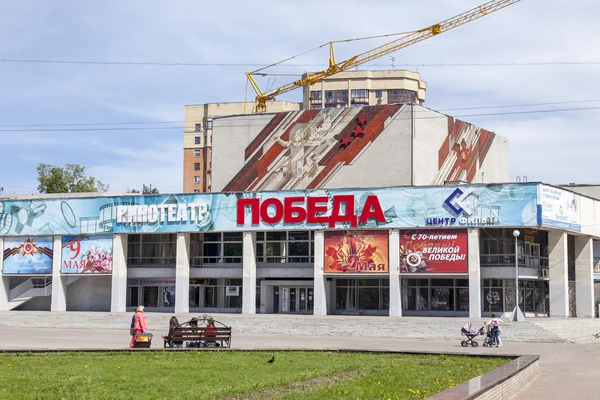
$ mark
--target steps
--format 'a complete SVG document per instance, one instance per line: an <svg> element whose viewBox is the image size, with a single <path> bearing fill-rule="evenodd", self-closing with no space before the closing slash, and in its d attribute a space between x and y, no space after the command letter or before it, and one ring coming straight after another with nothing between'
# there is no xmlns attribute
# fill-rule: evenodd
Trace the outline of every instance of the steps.
<svg viewBox="0 0 600 400"><path fill-rule="evenodd" d="M211 314L215 319L233 327L234 333L295 335L299 337L306 336L330 336L438 340L450 340L459 342L464 338L460 333L461 326L470 321L475 329L482 326L485 319L470 320L466 318L410 317L339 316L287 315L259 314L252 315L232 314ZM129 330L132 313L76 312L63 313L28 311L26 312L0 312L0 326L32 326L76 329L83 326L90 329L111 330ZM504 342L568 342L565 338L550 329L545 328L531 321L519 322L505 321L501 337ZM150 331L156 335L167 331L171 313L146 313ZM181 323L199 315L197 314L178 314L177 317ZM484 339L480 336L479 341Z"/></svg>
<svg viewBox="0 0 600 400"><path fill-rule="evenodd" d="M534 323L543 329L553 333L567 341L574 343L600 343L600 339L595 337L595 334L600 333L600 319L594 318L578 318L560 319L551 318L547 319L536 319Z"/></svg>
<svg viewBox="0 0 600 400"><path fill-rule="evenodd" d="M9 310L14 310L16 309L30 300L36 297L50 296L52 293L52 277L36 277L27 280L10 290L8 306ZM74 276L69 278L67 285L69 286L79 280L82 276Z"/></svg>
<svg viewBox="0 0 600 400"><path fill-rule="evenodd" d="M8 304L9 310L14 310L28 301L36 297L52 295L52 277L35 277L26 280L9 291L9 300Z"/></svg>

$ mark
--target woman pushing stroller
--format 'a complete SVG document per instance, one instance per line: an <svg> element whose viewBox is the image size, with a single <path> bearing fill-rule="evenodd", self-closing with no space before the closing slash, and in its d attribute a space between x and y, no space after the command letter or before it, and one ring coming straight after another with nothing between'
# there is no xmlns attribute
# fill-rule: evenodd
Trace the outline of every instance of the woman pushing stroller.
<svg viewBox="0 0 600 400"><path fill-rule="evenodd" d="M502 346L501 340L499 336L501 330L500 323L504 323L501 319L497 318L496 314L492 314L491 319L484 324L487 330L491 335L491 346L495 345L497 347Z"/></svg>

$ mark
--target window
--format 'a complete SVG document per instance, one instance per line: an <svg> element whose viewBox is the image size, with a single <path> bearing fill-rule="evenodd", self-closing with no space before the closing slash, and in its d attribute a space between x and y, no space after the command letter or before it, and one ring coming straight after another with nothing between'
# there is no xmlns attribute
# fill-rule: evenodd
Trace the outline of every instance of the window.
<svg viewBox="0 0 600 400"><path fill-rule="evenodd" d="M201 152L199 151L201 150L195 150L194 153L194 157L200 157Z"/></svg>
<svg viewBox="0 0 600 400"><path fill-rule="evenodd" d="M549 313L549 282L539 280L535 281L519 280L519 306L522 312L527 313L532 313L536 316L547 316Z"/></svg>
<svg viewBox="0 0 600 400"><path fill-rule="evenodd" d="M314 261L314 233L307 231L296 231L284 232L276 231L274 232L258 232L256 235L256 254L258 263L310 263Z"/></svg>
<svg viewBox="0 0 600 400"><path fill-rule="evenodd" d="M198 171L199 169L200 171L200 163L194 163L194 170Z"/></svg>
<svg viewBox="0 0 600 400"><path fill-rule="evenodd" d="M200 182L200 178L199 176L195 176L194 178L194 182L195 184L199 184Z"/></svg>
<svg viewBox="0 0 600 400"><path fill-rule="evenodd" d="M403 310L407 311L436 312L463 312L468 313L469 309L469 294L468 279L402 279L403 306Z"/></svg>
<svg viewBox="0 0 600 400"><path fill-rule="evenodd" d="M241 310L242 305L243 289L242 279L228 279L220 278L216 279L206 279L191 283L196 280L191 280L190 291L190 307L204 309L222 308L231 309L237 309ZM227 287L238 287L234 295L227 295Z"/></svg>
<svg viewBox="0 0 600 400"><path fill-rule="evenodd" d="M174 266L176 255L176 234L134 234L128 236L128 243L127 254L128 265L133 266L141 265L142 266L147 265Z"/></svg>
<svg viewBox="0 0 600 400"><path fill-rule="evenodd" d="M383 91L381 90L376 90L375 92L375 96L377 99L381 99L383 96Z"/></svg>
<svg viewBox="0 0 600 400"><path fill-rule="evenodd" d="M507 307L514 306L514 282L511 281L510 287L507 287L508 281L500 279L484 279L482 282L482 294L483 312L497 312L502 313L505 307L505 302Z"/></svg>
<svg viewBox="0 0 600 400"><path fill-rule="evenodd" d="M211 120L207 121L206 122L206 128L207 130L211 130L213 127L213 121Z"/></svg>
<svg viewBox="0 0 600 400"><path fill-rule="evenodd" d="M359 310L370 310L385 311L389 310L389 279L386 278L382 279L336 279L336 310L339 312Z"/></svg>
<svg viewBox="0 0 600 400"><path fill-rule="evenodd" d="M515 242L511 229L491 228L481 230L480 249L480 262L482 267L514 267L515 263ZM539 230L530 230L531 234L527 236L521 235L518 240L518 259L520 267L536 269L542 267L549 267L548 248L548 232Z"/></svg>
<svg viewBox="0 0 600 400"><path fill-rule="evenodd" d="M195 124L195 130L196 132L200 132L202 129L202 124Z"/></svg>
<svg viewBox="0 0 600 400"><path fill-rule="evenodd" d="M200 136L196 136L195 139L195 144L199 144L197 145L201 144L201 138Z"/></svg>
<svg viewBox="0 0 600 400"><path fill-rule="evenodd" d="M243 251L242 234L241 232L226 233L204 233L203 238L201 234L196 234L192 235L191 240L190 252L191 258L191 266L196 268L201 267L205 264L241 264Z"/></svg>
<svg viewBox="0 0 600 400"><path fill-rule="evenodd" d="M127 289L126 301L126 305L129 307L137 307L139 304L139 286L128 286Z"/></svg>
<svg viewBox="0 0 600 400"><path fill-rule="evenodd" d="M303 263L307 263L311 261L312 246L311 237L312 232L304 231L293 231L288 234L289 257L288 258L289 262Z"/></svg>
<svg viewBox="0 0 600 400"><path fill-rule="evenodd" d="M387 91L388 99L388 104L409 103L416 103L416 92L404 89L391 89Z"/></svg>
<svg viewBox="0 0 600 400"><path fill-rule="evenodd" d="M309 99L310 105L310 109L321 109L322 107L322 92L320 91L312 91L311 90Z"/></svg>
<svg viewBox="0 0 600 400"><path fill-rule="evenodd" d="M325 108L340 108L348 106L348 90L334 90L332 91L325 91Z"/></svg>
<svg viewBox="0 0 600 400"><path fill-rule="evenodd" d="M351 102L352 106L364 106L368 105L369 101L369 91L365 89L352 89L351 92Z"/></svg>

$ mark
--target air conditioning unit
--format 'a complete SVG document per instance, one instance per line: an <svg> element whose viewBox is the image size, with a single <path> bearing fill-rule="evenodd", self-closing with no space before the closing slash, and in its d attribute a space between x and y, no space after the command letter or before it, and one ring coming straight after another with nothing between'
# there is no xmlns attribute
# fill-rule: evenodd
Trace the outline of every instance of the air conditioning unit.
<svg viewBox="0 0 600 400"><path fill-rule="evenodd" d="M540 268L539 270L539 274L540 278L549 278L549 269L547 268Z"/></svg>

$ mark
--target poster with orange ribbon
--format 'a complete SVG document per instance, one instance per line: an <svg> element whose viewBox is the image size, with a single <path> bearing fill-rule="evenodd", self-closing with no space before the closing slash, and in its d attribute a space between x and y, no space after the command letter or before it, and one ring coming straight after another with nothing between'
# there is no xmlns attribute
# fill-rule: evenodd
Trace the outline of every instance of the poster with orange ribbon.
<svg viewBox="0 0 600 400"><path fill-rule="evenodd" d="M361 273L368 274L372 273L381 274L388 273L389 269L388 240L388 232L376 230L362 230L360 231L325 231L324 236L325 257L324 268L324 273Z"/></svg>

